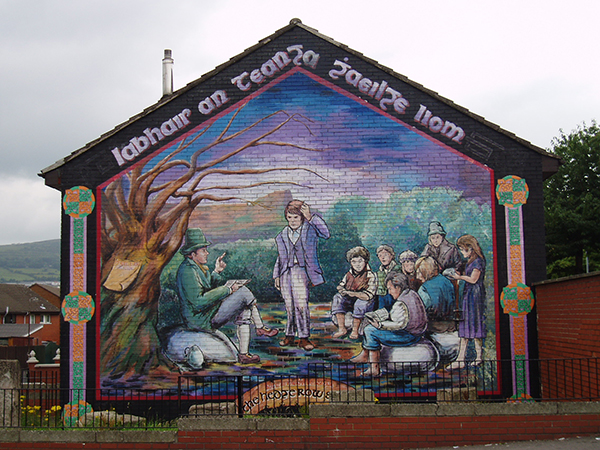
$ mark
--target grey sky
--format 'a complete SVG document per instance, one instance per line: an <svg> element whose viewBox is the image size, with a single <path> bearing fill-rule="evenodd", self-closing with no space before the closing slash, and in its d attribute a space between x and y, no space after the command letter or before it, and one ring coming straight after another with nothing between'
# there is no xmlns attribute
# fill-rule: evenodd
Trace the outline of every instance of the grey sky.
<svg viewBox="0 0 600 450"><path fill-rule="evenodd" d="M46 186L36 173L156 102L161 94L161 61L164 48L172 48L175 62L175 88L182 87L298 17L305 24L416 81L540 147L548 148L561 128L568 133L579 124L596 118L600 105L600 65L598 58L600 3L593 0L564 2L530 0L493 2L431 0L427 2L382 1L369 3L354 1L181 1L174 2L109 0L95 1L0 0L0 206L3 212L0 221L0 244L35 241L59 238L60 195Z"/></svg>

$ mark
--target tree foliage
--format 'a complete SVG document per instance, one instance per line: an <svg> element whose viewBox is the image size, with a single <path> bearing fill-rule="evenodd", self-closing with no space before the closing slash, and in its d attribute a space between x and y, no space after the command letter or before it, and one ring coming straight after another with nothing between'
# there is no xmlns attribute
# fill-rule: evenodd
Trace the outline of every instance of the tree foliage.
<svg viewBox="0 0 600 450"><path fill-rule="evenodd" d="M598 223L600 212L600 127L593 121L590 126L583 124L569 134L561 132L560 136L553 139L551 151L563 160L558 172L548 179L544 184L546 231L546 243L548 263L548 277L553 278L586 272L586 265L583 259L588 256L591 270L600 270L600 230Z"/></svg>

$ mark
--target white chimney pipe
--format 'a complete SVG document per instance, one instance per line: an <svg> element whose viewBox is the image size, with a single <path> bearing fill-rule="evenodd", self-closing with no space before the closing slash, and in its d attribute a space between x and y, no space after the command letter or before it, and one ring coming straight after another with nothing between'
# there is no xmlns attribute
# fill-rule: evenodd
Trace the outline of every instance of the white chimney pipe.
<svg viewBox="0 0 600 450"><path fill-rule="evenodd" d="M162 87L163 97L169 95L173 93L173 66L172 51L169 49L164 49L164 57L162 61Z"/></svg>

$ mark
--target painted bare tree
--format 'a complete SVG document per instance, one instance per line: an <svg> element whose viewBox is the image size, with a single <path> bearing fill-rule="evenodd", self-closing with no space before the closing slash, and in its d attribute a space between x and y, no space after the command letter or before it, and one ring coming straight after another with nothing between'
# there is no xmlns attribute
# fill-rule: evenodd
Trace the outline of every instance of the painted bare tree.
<svg viewBox="0 0 600 450"><path fill-rule="evenodd" d="M271 146L302 151L320 151L316 149L278 140L272 135L293 123L300 124L311 135L309 120L302 116L280 111L271 114L238 131L231 131L242 109L241 107L231 117L216 138L194 151L189 158L182 158L182 154L190 153L193 144L208 132L214 124L182 142L172 152L146 171L140 164L105 188L102 200L101 237L101 254L102 260L101 283L104 284L117 260L139 263L141 267L134 281L122 292L104 289L101 306L101 336L102 348L101 361L103 372L112 378L121 380L136 378L159 366L158 339L155 329L156 314L160 292L160 274L181 246L193 210L203 201L223 202L233 200L249 201L238 194L259 185L280 184L298 184L276 178L284 172L303 170L318 175L309 169L298 167L268 167L260 169L227 170L218 166L244 151L261 146ZM221 180L234 175L246 177L251 181L237 185L206 184L208 175L217 175L216 179ZM218 150L220 145L229 149L208 160L200 156L212 150ZM272 179L255 180L263 174L272 174ZM238 195L222 195L229 190ZM239 138L240 144L230 147Z"/></svg>

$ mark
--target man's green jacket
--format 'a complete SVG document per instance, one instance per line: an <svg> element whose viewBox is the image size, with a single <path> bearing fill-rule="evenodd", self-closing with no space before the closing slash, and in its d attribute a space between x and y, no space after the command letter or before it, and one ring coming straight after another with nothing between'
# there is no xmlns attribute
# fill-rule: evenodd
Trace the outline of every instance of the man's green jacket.
<svg viewBox="0 0 600 450"><path fill-rule="evenodd" d="M203 330L211 330L211 320L217 312L221 304L221 300L230 295L230 290L226 285L219 286L221 279L220 275L215 272L210 272L208 266L197 264L189 258L186 257L178 269L176 280L181 308L181 313L184 324L188 329Z"/></svg>

